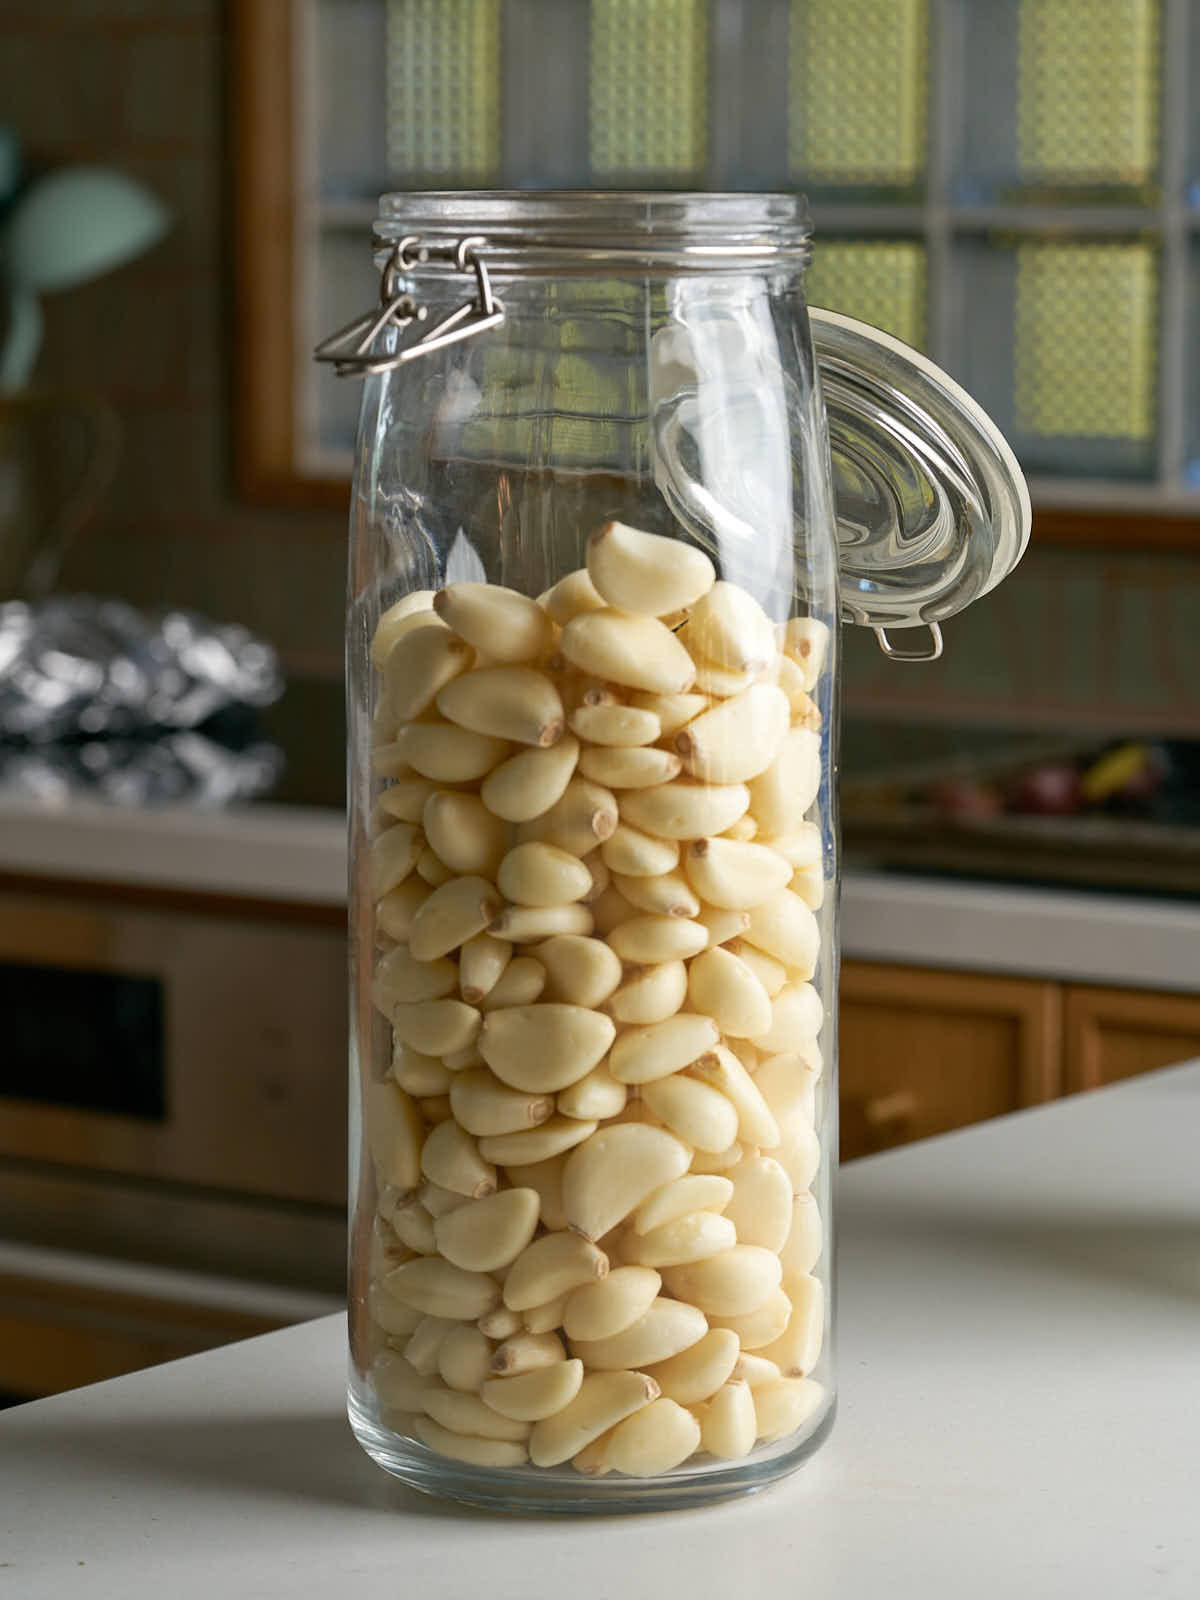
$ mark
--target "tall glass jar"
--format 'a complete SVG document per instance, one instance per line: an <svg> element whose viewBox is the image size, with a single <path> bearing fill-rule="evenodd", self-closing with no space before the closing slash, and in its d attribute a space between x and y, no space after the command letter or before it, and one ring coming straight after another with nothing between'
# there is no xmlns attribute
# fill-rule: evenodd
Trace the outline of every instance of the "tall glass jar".
<svg viewBox="0 0 1200 1600"><path fill-rule="evenodd" d="M839 613L884 590L881 567L908 567L901 588L926 597L910 621L933 621L987 585L954 572L943 611L929 597L938 548L959 526L906 482L871 537L843 528L860 576L840 591L827 429L801 282L810 242L803 202L794 196L453 194L386 196L375 234L383 273L381 311L336 337L343 370L366 373L353 495L348 638L352 967L351 1424L378 1463L417 1487L494 1507L581 1511L692 1504L760 1487L801 1465L832 1425L831 1204L837 1145L836 1032L838 841L835 787ZM881 473L874 401L842 428L839 476L862 512ZM922 537L905 540L906 502Z"/></svg>

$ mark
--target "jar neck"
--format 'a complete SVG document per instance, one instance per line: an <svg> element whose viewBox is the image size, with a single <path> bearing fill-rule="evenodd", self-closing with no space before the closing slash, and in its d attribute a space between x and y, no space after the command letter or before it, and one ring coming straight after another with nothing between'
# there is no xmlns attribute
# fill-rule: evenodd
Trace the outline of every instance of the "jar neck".
<svg viewBox="0 0 1200 1600"><path fill-rule="evenodd" d="M666 274L757 271L781 266L800 271L809 260L811 229L803 195L570 191L399 192L382 196L373 238L378 249L386 250L408 237L439 249L469 236L480 240L479 249L491 269L509 275L552 271L567 275L603 271Z"/></svg>

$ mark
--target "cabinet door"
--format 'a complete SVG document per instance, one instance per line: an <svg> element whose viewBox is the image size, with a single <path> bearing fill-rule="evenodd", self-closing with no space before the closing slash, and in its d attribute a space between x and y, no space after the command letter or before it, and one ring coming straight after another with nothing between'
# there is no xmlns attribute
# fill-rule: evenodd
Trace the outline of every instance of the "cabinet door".
<svg viewBox="0 0 1200 1600"><path fill-rule="evenodd" d="M842 1159L852 1158L979 1121L1056 1097L1061 1089L1061 989L1052 983L848 961L842 967L839 1020L839 1056Z"/></svg>
<svg viewBox="0 0 1200 1600"><path fill-rule="evenodd" d="M1200 1057L1200 996L1157 993L1120 989L1073 986L1066 990L1065 1019L1066 1059L1066 1091L1071 1092L1099 1087L1146 1071Z"/></svg>

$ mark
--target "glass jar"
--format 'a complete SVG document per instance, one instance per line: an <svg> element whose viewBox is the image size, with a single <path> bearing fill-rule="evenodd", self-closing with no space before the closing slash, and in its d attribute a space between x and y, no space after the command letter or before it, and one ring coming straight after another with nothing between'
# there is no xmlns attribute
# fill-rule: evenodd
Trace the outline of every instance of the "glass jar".
<svg viewBox="0 0 1200 1600"><path fill-rule="evenodd" d="M797 1468L829 1432L835 1407L831 1342L832 1184L837 1152L836 1027L838 844L835 788L839 617L877 627L936 626L1014 564L1028 531L1028 505L1013 458L969 399L918 355L859 325L822 314L817 347L834 431L833 459L802 285L810 232L797 196L483 194L385 196L377 227L382 307L321 347L343 372L365 375L352 507L348 635L352 983L351 1424L369 1455L415 1487L494 1507L579 1511L681 1506L755 1489Z"/></svg>

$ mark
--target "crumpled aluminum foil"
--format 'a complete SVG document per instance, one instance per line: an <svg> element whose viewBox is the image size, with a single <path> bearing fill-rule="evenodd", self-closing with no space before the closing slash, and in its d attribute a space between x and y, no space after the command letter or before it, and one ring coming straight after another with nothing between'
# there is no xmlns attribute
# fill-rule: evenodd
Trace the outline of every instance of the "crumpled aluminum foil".
<svg viewBox="0 0 1200 1600"><path fill-rule="evenodd" d="M226 743L210 724L223 713L252 711L272 704L283 693L284 682L274 650L238 625L216 624L192 612L172 611L150 617L119 601L72 595L32 605L17 600L0 605L0 787L6 794L58 802L79 794L123 804L186 803L218 806L265 792L278 779L283 753L265 741Z"/></svg>

